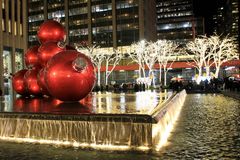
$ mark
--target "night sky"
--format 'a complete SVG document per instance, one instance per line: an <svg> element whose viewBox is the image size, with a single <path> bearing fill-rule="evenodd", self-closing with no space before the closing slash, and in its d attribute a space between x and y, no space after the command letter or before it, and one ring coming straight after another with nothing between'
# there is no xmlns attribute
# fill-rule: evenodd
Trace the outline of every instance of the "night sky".
<svg viewBox="0 0 240 160"><path fill-rule="evenodd" d="M205 31L207 35L208 33L208 35L213 33L213 16L216 12L217 8L216 2L218 1L216 0L193 0L194 12L195 16L198 17L204 17L205 21Z"/></svg>

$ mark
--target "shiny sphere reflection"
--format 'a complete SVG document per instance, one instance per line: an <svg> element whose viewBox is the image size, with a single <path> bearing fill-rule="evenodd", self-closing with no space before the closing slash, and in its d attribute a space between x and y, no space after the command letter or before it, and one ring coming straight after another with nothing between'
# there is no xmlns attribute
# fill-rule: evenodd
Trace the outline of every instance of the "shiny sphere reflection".
<svg viewBox="0 0 240 160"><path fill-rule="evenodd" d="M39 46L34 46L31 48L29 48L24 56L25 63L28 68L30 68L39 67L40 65L38 58L38 50Z"/></svg>
<svg viewBox="0 0 240 160"><path fill-rule="evenodd" d="M50 94L48 90L47 89L47 88L44 76L45 68L42 68L39 72L37 78L37 82L43 95L48 95L49 97Z"/></svg>
<svg viewBox="0 0 240 160"><path fill-rule="evenodd" d="M23 95L28 95L27 87L24 80L24 76L27 71L29 70L25 69L22 69L24 70L21 70L14 74L12 78L12 82L13 88L18 94Z"/></svg>
<svg viewBox="0 0 240 160"><path fill-rule="evenodd" d="M69 51L64 51L59 53L53 57L52 58L48 63L46 69L45 76L48 89L51 95L60 100L65 101L78 101L88 95L91 91L94 85L95 81L95 74L93 65L88 57L74 50L67 50ZM74 61L78 62L80 63L74 63L76 62Z"/></svg>
<svg viewBox="0 0 240 160"><path fill-rule="evenodd" d="M24 78L25 83L26 83L29 94L36 96L42 95L40 88L37 82L37 77L39 70L40 69L33 69L29 70L25 73Z"/></svg>
<svg viewBox="0 0 240 160"><path fill-rule="evenodd" d="M43 67L46 66L47 62L55 55L60 52L65 50L65 46L60 46L58 42L47 42L49 43L45 43L40 46L38 50L39 51L38 54L39 61L40 63Z"/></svg>
<svg viewBox="0 0 240 160"><path fill-rule="evenodd" d="M54 20L48 20L41 24L37 34L38 38L40 42L40 43L44 44L44 43L52 41L55 42L61 41L65 41L66 37L66 32L63 26L63 25L58 22Z"/></svg>

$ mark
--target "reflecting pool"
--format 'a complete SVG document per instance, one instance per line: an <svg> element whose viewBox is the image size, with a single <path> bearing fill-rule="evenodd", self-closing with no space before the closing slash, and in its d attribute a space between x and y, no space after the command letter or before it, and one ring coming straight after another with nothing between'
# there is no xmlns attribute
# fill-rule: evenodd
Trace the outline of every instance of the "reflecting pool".
<svg viewBox="0 0 240 160"><path fill-rule="evenodd" d="M0 103L0 112L13 112L36 113L40 113L63 114L97 114L101 113L108 114L149 114L157 105L165 100L172 95L172 92L166 92L144 91L146 92L126 93L120 93L120 94L108 92L102 93L94 93L90 94L85 98L78 102L63 102L56 99L49 98L43 97L34 98L30 98L16 97L18 98L6 97Z"/></svg>
<svg viewBox="0 0 240 160"><path fill-rule="evenodd" d="M134 152L122 152L90 150L85 150L78 148L57 146L47 145L15 143L0 141L0 159L18 159L16 160L29 159L43 160L50 159L65 159L104 160L119 160L123 159L130 160L146 160L169 159L240 159L240 101L218 94L192 94L187 96L186 100L174 129L169 137L167 145L162 148L159 152L142 153Z"/></svg>

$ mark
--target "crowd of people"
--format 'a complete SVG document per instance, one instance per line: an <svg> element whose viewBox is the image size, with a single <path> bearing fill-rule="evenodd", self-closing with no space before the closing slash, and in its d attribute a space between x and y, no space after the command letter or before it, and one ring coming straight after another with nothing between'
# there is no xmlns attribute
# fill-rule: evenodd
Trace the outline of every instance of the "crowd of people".
<svg viewBox="0 0 240 160"><path fill-rule="evenodd" d="M224 83L223 87L225 90L234 91L240 91L240 80L236 80L236 79L228 77L227 77L225 78L224 79Z"/></svg>
<svg viewBox="0 0 240 160"><path fill-rule="evenodd" d="M240 91L240 81L235 80L228 77L221 79L213 78L209 80L208 79L202 80L199 84L195 81L189 80L176 80L170 81L169 85L168 86L158 85L158 89L170 89L176 91L180 91L183 89L185 89L190 92L200 91L201 92L219 92L220 90L239 91ZM108 91L121 92L134 91L136 92L141 91L145 91L146 89L153 88L153 86L150 86L150 87L143 83L125 83L119 84L117 83L113 85L107 85L95 86L94 90L92 90L96 92L101 91Z"/></svg>
<svg viewBox="0 0 240 160"><path fill-rule="evenodd" d="M219 92L220 90L239 91L240 91L240 81L232 79L232 78L227 77L223 79L213 78L209 80L206 79L199 82L201 83L197 84L196 81L171 81L168 88L173 90L178 91L184 89L185 89L188 91L192 91L211 92Z"/></svg>

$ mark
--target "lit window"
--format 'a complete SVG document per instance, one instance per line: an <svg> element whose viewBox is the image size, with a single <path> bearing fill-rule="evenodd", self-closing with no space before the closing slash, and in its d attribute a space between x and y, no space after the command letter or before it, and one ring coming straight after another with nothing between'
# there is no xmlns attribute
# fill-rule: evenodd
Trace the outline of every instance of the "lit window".
<svg viewBox="0 0 240 160"><path fill-rule="evenodd" d="M82 8L78 8L70 9L69 12L69 16L78 15L83 14L87 14L88 12L87 7L80 7Z"/></svg>
<svg viewBox="0 0 240 160"><path fill-rule="evenodd" d="M70 30L69 32L69 36L75 36L88 35L88 28L82 28L84 29L80 29Z"/></svg>
<svg viewBox="0 0 240 160"><path fill-rule="evenodd" d="M103 4L99 5L96 5L92 6L92 12L101 12L108 11L112 10L112 4Z"/></svg>
<svg viewBox="0 0 240 160"><path fill-rule="evenodd" d="M30 34L29 39L30 42L37 41L37 36L35 35L31 35Z"/></svg>
<svg viewBox="0 0 240 160"><path fill-rule="evenodd" d="M48 19L58 18L65 17L65 13L64 10L59 10L61 11L57 11L49 13L48 14Z"/></svg>
<svg viewBox="0 0 240 160"><path fill-rule="evenodd" d="M40 21L44 20L44 15L42 14L38 15L29 16L29 22L33 22Z"/></svg>

